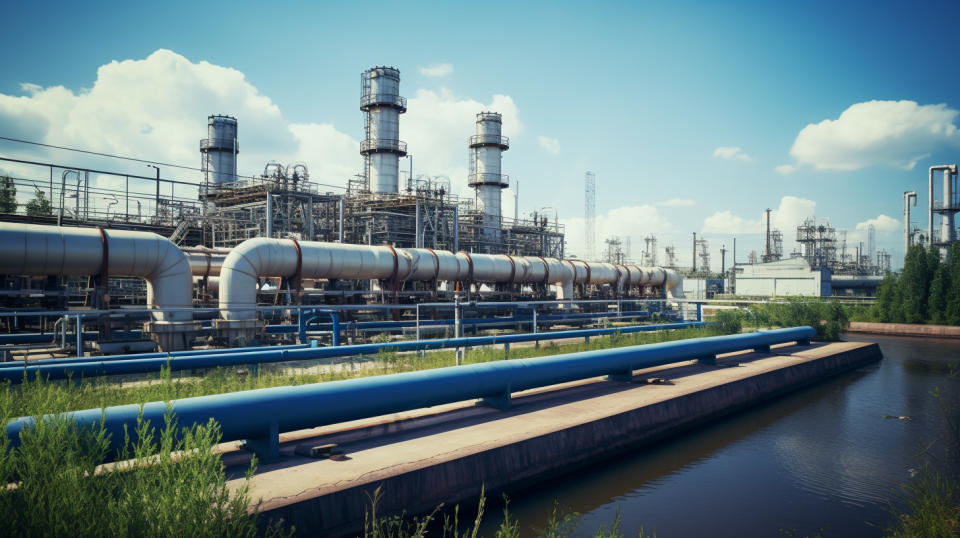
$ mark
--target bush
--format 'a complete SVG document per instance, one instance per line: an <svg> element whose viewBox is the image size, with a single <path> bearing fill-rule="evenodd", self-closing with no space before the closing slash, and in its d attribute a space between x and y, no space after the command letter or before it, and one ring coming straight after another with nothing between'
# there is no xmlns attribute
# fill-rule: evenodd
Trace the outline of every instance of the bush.
<svg viewBox="0 0 960 538"><path fill-rule="evenodd" d="M228 486L220 455L211 451L220 439L219 427L215 422L183 429L179 438L175 438L176 424L173 415L167 414L165 427L161 433L152 436L154 428L147 422L139 423L137 442L127 444L123 453L127 460L110 466L102 466L108 454L109 439L103 427L92 429L78 427L69 415L36 416L35 426L21 431L20 446L10 447L6 436L0 436L0 481L11 486L0 488L0 517L11 536L256 536L258 530L248 494L248 483L234 492ZM279 534L279 526L270 526L266 534ZM0 412L5 424L10 415ZM3 404L4 412L11 407Z"/></svg>
<svg viewBox="0 0 960 538"><path fill-rule="evenodd" d="M850 323L845 309L840 303L815 300L802 301L798 300L792 300L786 303L772 303L753 305L749 309L754 315L755 324L761 325L785 327L808 326L813 327L817 332L816 339L822 341L837 341Z"/></svg>
<svg viewBox="0 0 960 538"><path fill-rule="evenodd" d="M746 317L746 313L739 310L720 310L714 317L714 321L721 334L739 334L742 330L742 326L743 322Z"/></svg>

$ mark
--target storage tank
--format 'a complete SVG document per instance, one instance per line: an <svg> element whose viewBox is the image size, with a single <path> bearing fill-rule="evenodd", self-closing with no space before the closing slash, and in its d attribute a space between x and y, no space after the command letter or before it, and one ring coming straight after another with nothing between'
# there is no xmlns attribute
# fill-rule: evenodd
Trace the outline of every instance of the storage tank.
<svg viewBox="0 0 960 538"><path fill-rule="evenodd" d="M222 115L210 115L208 119L208 138L200 140L200 149L202 157L202 168L205 172L207 182L216 185L235 182L237 175L236 155L238 154L237 131L237 119L230 116Z"/></svg>

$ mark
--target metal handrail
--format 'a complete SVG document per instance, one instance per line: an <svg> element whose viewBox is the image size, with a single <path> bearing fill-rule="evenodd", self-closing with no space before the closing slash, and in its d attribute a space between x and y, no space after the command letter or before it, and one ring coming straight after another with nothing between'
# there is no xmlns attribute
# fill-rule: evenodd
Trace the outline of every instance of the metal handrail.
<svg viewBox="0 0 960 538"><path fill-rule="evenodd" d="M386 150L406 154L407 150L407 146L406 142L394 139L368 139L361 141L361 153L379 150Z"/></svg>
<svg viewBox="0 0 960 538"><path fill-rule="evenodd" d="M481 184L496 184L502 186L509 186L509 175L505 174L483 173L468 174L468 182L470 185Z"/></svg>
<svg viewBox="0 0 960 538"><path fill-rule="evenodd" d="M509 138L504 136L488 134L482 134L478 135L471 135L469 142L470 146L481 145L486 144L497 145L504 149L509 147Z"/></svg>
<svg viewBox="0 0 960 538"><path fill-rule="evenodd" d="M942 200L936 200L933 205L933 210L949 210L960 211L960 203L948 203Z"/></svg>
<svg viewBox="0 0 960 538"><path fill-rule="evenodd" d="M395 94L370 93L361 95L361 107L369 106L375 104L397 106L404 110L407 108L407 102L406 98Z"/></svg>
<svg viewBox="0 0 960 538"><path fill-rule="evenodd" d="M211 139L200 139L200 150L213 149L217 149L238 150L239 148L238 141L231 138L215 138Z"/></svg>

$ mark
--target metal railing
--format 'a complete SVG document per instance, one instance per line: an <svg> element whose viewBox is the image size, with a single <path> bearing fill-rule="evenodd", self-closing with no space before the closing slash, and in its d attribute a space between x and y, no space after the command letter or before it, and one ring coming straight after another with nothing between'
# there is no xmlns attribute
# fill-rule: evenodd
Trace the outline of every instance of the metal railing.
<svg viewBox="0 0 960 538"><path fill-rule="evenodd" d="M361 107L373 106L374 105L387 105L399 107L401 110L405 111L407 107L407 100L403 96L392 94L378 94L371 93L361 95Z"/></svg>
<svg viewBox="0 0 960 538"><path fill-rule="evenodd" d="M200 151L211 149L236 150L239 149L238 143L235 139L221 138L214 139L204 139L200 140Z"/></svg>
<svg viewBox="0 0 960 538"><path fill-rule="evenodd" d="M469 142L470 146L489 145L497 145L504 149L509 148L509 138L504 136L485 134L479 135L471 135Z"/></svg>
<svg viewBox="0 0 960 538"><path fill-rule="evenodd" d="M407 150L407 146L406 142L394 139L367 139L362 141L360 149L361 153L377 151L390 151L403 154L406 154Z"/></svg>
<svg viewBox="0 0 960 538"><path fill-rule="evenodd" d="M503 187L509 186L509 175L505 174L481 173L468 174L468 184L471 186L479 184L490 184L499 185Z"/></svg>

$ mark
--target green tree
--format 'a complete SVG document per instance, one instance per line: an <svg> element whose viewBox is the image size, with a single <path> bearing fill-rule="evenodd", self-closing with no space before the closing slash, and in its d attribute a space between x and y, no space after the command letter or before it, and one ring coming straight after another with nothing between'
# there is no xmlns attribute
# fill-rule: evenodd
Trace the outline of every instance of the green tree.
<svg viewBox="0 0 960 538"><path fill-rule="evenodd" d="M922 323L927 321L927 302L929 295L929 286L930 274L928 266L928 254L922 246L916 245L910 248L905 259L904 268L900 277L900 284L902 312L902 321L909 323Z"/></svg>
<svg viewBox="0 0 960 538"><path fill-rule="evenodd" d="M928 301L929 319L933 324L945 324L949 323L949 319L947 311L947 295L951 288L950 277L950 272L948 264L939 264L931 283Z"/></svg>
<svg viewBox="0 0 960 538"><path fill-rule="evenodd" d="M876 302L871 308L871 318L876 321L887 323L899 322L903 322L899 276L895 273L887 273L880 285L877 292Z"/></svg>
<svg viewBox="0 0 960 538"><path fill-rule="evenodd" d="M949 268L949 282L946 294L945 323L952 325L960 325L960 243L954 243L951 248L948 264Z"/></svg>
<svg viewBox="0 0 960 538"><path fill-rule="evenodd" d="M42 190L36 189L35 197L26 204L26 214L30 216L52 216L53 210L51 202L45 198L45 195Z"/></svg>
<svg viewBox="0 0 960 538"><path fill-rule="evenodd" d="M17 208L16 193L16 188L12 178L8 176L0 176L0 213L15 213Z"/></svg>

